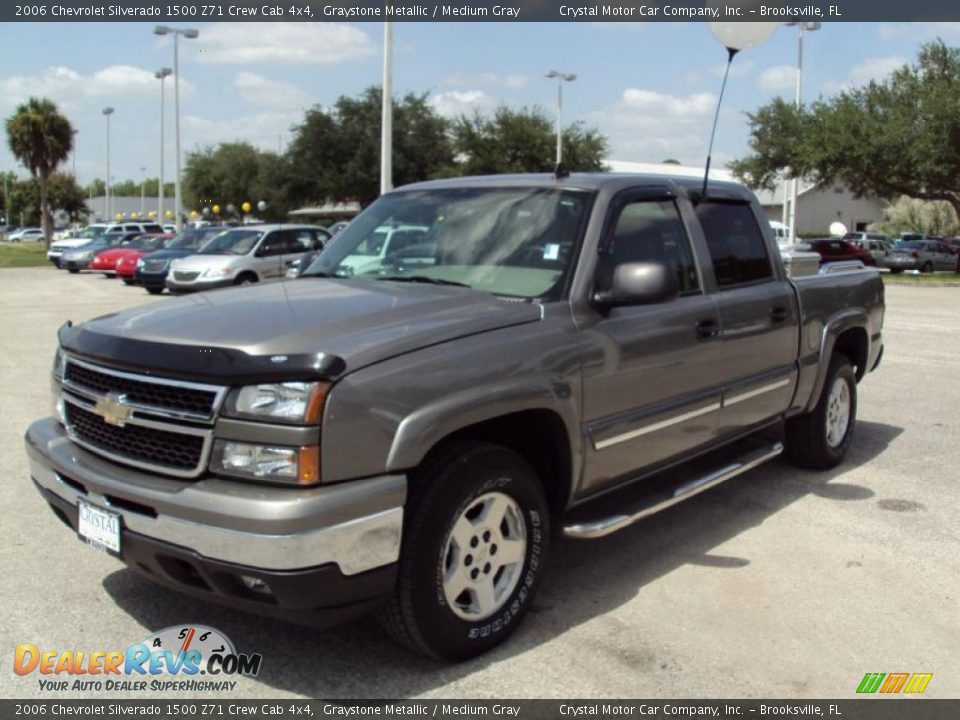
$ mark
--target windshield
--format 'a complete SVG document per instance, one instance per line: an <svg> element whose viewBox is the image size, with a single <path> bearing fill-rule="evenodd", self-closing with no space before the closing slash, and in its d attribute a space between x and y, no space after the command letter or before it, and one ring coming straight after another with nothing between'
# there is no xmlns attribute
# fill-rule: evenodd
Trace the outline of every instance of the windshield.
<svg viewBox="0 0 960 720"><path fill-rule="evenodd" d="M570 269L592 198L592 192L544 188L474 188L398 192L379 199L332 239L304 274L391 280L415 279L419 281L462 285L497 294L526 298L543 297L559 292Z"/></svg>
<svg viewBox="0 0 960 720"><path fill-rule="evenodd" d="M94 240L99 238L104 234L106 230L105 226L90 226L80 231L76 236L75 234L74 239L83 239Z"/></svg>
<svg viewBox="0 0 960 720"><path fill-rule="evenodd" d="M191 229L185 230L179 235L169 242L166 249L185 250L190 250L199 248L207 241L211 238L225 231L221 228L204 228L202 229Z"/></svg>
<svg viewBox="0 0 960 720"><path fill-rule="evenodd" d="M263 234L263 230L233 229L217 235L201 247L198 254L225 254L244 255L251 251Z"/></svg>

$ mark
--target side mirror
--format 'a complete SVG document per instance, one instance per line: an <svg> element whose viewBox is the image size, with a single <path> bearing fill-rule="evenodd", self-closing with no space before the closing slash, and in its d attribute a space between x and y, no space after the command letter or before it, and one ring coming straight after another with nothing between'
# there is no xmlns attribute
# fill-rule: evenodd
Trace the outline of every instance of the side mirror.
<svg viewBox="0 0 960 720"><path fill-rule="evenodd" d="M655 262L622 263L616 267L610 289L594 293L593 301L596 305L607 308L658 303L672 301L678 297L680 288L676 275L666 264Z"/></svg>

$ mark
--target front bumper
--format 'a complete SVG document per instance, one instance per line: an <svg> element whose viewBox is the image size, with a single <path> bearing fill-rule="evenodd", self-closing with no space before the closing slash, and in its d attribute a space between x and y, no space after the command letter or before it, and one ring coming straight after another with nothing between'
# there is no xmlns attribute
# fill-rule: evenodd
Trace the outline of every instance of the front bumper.
<svg viewBox="0 0 960 720"><path fill-rule="evenodd" d="M108 274L115 274L116 270L115 266L98 265L94 260L91 264L90 262L88 269L96 272Z"/></svg>
<svg viewBox="0 0 960 720"><path fill-rule="evenodd" d="M77 527L77 503L81 500L116 513L121 519L121 560L152 579L190 594L249 610L316 625L336 622L392 593L401 540L406 484L405 476L386 476L306 489L269 487L211 477L187 481L142 472L110 462L73 444L56 418L45 418L30 425L25 440L32 479L57 516L72 528ZM241 579L243 575L264 580L271 593L251 591Z"/></svg>
<svg viewBox="0 0 960 720"><path fill-rule="evenodd" d="M71 269L80 270L88 269L91 263L91 260L72 260L66 257L61 256L59 260L59 268L69 270Z"/></svg>
<svg viewBox="0 0 960 720"><path fill-rule="evenodd" d="M144 272L141 268L137 268L134 272L133 276L136 283L142 286L147 287L164 289L166 287L167 269L160 272Z"/></svg>
<svg viewBox="0 0 960 720"><path fill-rule="evenodd" d="M887 257L885 261L886 267L891 269L908 270L919 270L923 264L921 260L916 258L909 258Z"/></svg>
<svg viewBox="0 0 960 720"><path fill-rule="evenodd" d="M234 285L234 280L230 278L206 281L207 280L200 280L189 282L178 282L168 275L165 282L165 286L170 292L179 294L184 293L199 292L219 288L228 287Z"/></svg>

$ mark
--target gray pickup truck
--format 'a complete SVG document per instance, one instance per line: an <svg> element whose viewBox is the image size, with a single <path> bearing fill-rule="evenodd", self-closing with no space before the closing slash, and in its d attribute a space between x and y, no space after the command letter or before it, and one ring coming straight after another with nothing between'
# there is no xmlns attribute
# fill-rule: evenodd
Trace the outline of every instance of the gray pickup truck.
<svg viewBox="0 0 960 720"><path fill-rule="evenodd" d="M155 581L189 594L297 622L324 626L375 610L392 635L423 654L454 660L474 656L505 640L530 607L545 568L551 537L600 538L781 454L802 467L829 468L842 461L854 431L858 382L881 361L884 289L877 272L850 262L789 278L762 210L750 190L733 183L712 183L705 198L694 179L598 174L469 178L415 184L384 195L339 233L298 279L167 300L62 328L52 374L54 414L31 425L25 439L33 483L58 517L86 541ZM423 227L423 236L360 273L356 259L385 227Z"/></svg>

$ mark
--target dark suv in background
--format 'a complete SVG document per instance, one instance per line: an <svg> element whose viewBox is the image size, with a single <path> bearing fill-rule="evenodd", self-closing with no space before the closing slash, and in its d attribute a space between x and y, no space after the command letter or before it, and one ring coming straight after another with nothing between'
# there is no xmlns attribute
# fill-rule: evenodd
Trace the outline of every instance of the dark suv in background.
<svg viewBox="0 0 960 720"><path fill-rule="evenodd" d="M185 229L178 237L174 239L166 249L151 253L140 260L135 271L134 278L135 283L142 286L151 294L160 294L164 292L166 280L172 260L188 256L195 253L209 240L230 228L225 226L207 226L209 227Z"/></svg>

